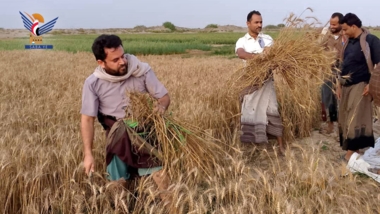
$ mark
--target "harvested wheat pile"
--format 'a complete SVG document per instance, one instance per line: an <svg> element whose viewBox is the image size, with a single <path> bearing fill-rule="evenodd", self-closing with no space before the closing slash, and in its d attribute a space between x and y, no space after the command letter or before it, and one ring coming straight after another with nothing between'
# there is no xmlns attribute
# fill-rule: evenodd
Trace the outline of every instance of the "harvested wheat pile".
<svg viewBox="0 0 380 214"><path fill-rule="evenodd" d="M210 178L215 170L216 165L223 165L227 159L233 159L228 151L236 151L232 147L213 137L204 131L194 126L176 120L170 114L160 115L153 111L156 101L149 94L129 93L129 97L132 103L131 107L126 110L127 114L125 120L128 128L133 135L130 137L141 141L154 147L152 154L161 160L165 171L167 171L171 179L176 179L185 172L190 172L189 182L198 182L206 177Z"/></svg>
<svg viewBox="0 0 380 214"><path fill-rule="evenodd" d="M228 83L228 100L221 101L227 113L236 111L236 107L231 106L231 99L237 100L242 91L253 86L261 87L265 81L270 78L274 79L279 107L279 111L283 120L284 128L284 138L289 141L299 137L301 138L309 136L313 127L319 119L320 105L320 88L325 78L331 78L331 67L334 61L334 53L326 51L321 45L319 41L319 33L311 28L313 25L304 20L297 17L292 14L287 20L286 25L279 33L273 44L267 52L247 61L246 67L237 70Z"/></svg>
<svg viewBox="0 0 380 214"><path fill-rule="evenodd" d="M186 213L192 210L206 212L213 209L214 184L224 182L230 184L229 188L226 192L225 200L233 200L235 197L241 200L245 197L243 193L234 196L235 190L229 181L233 182L242 175L246 177L249 173L243 163L236 160L241 153L240 151L228 145L221 140L214 138L208 133L193 125L178 121L170 114L160 115L153 111L156 101L148 94L132 93L128 93L131 104L127 111L125 121L130 132L130 136L132 140L138 136L139 140L154 147L156 151L154 155L162 161L164 171L169 175L171 182L168 191L170 192L168 201L172 201L165 206L159 205L154 201L158 193L150 181L143 179L139 184L138 190L141 195L150 195L144 204L137 203L134 209L148 210L154 207L158 212L170 210L171 213ZM230 180L231 173L236 175L236 179ZM199 206L198 200L203 200L203 204ZM204 193L208 193L207 197L201 197ZM239 185L243 185L241 178ZM238 164L232 166L231 163Z"/></svg>

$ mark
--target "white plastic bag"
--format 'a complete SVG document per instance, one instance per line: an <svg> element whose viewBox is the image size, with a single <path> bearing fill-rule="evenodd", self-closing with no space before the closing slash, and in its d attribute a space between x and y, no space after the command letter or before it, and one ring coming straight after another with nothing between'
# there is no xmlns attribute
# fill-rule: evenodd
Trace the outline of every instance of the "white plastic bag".
<svg viewBox="0 0 380 214"><path fill-rule="evenodd" d="M380 175L378 174L373 173L367 170L372 167L371 166L371 165L364 160L363 159L358 153L353 153L347 165L347 167L350 171L354 173L357 172L362 173L367 175L375 180L380 183Z"/></svg>

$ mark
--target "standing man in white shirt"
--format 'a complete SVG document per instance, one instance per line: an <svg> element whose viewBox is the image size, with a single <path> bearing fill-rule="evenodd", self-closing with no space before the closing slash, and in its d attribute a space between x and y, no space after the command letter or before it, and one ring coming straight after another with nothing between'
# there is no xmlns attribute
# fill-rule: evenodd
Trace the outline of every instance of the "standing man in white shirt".
<svg viewBox="0 0 380 214"><path fill-rule="evenodd" d="M262 87L254 86L250 87L243 96L242 106L241 127L242 134L240 138L241 142L246 143L267 143L268 139L267 134L276 137L279 145L279 149L280 153L284 154L285 150L282 137L283 133L283 129L282 120L278 111L278 106L275 88L272 78L267 79ZM272 37L262 33L262 17L259 11L253 10L247 16L247 22L248 32L236 42L235 52L240 59L243 59L244 63L249 59L256 57L261 54L265 54L273 43Z"/></svg>

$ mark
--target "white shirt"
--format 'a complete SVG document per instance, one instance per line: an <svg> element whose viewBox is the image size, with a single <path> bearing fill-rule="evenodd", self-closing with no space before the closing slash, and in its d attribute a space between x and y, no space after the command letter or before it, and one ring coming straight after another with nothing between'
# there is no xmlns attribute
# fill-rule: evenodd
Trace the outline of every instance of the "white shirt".
<svg viewBox="0 0 380 214"><path fill-rule="evenodd" d="M268 47L272 45L273 44L273 40L272 37L266 34L260 33L257 38L258 39L255 39L248 34L250 33L246 33L243 37L239 38L237 42L236 41L235 54L237 54L237 50L240 48L243 48L246 52L258 54L263 52L264 48L264 47Z"/></svg>

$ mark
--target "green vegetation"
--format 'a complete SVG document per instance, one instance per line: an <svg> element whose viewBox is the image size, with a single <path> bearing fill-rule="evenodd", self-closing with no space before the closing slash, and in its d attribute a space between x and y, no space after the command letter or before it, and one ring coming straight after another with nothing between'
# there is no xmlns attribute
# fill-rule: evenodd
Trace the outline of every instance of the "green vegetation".
<svg viewBox="0 0 380 214"><path fill-rule="evenodd" d="M268 25L264 27L266 28L264 29L272 29L270 30L275 29L279 28L275 25Z"/></svg>
<svg viewBox="0 0 380 214"><path fill-rule="evenodd" d="M126 52L137 55L156 55L179 54L184 54L191 50L198 50L205 51L205 54L218 55L234 56L234 49L237 40L245 34L243 33L151 33L137 34L118 34L122 39ZM49 44L54 45L54 50L58 50L71 52L84 51L91 52L91 46L93 41L98 35L93 34L63 35L64 31L60 31L43 38L43 44ZM22 50L26 44L29 44L29 37L26 36L22 38L0 39L0 50L12 50L17 49ZM268 31L267 33L276 39L278 31ZM371 30L371 32L380 38L380 31ZM144 26L135 26L141 28Z"/></svg>
<svg viewBox="0 0 380 214"><path fill-rule="evenodd" d="M144 25L138 25L133 28L135 29L146 29L148 28Z"/></svg>
<svg viewBox="0 0 380 214"><path fill-rule="evenodd" d="M230 55L234 54L235 46L233 45L220 45L222 46L215 47L213 51L211 52L215 55Z"/></svg>
<svg viewBox="0 0 380 214"><path fill-rule="evenodd" d="M265 29L272 30L278 30L286 26L284 25L286 24L281 24L283 23L276 25L269 25L265 26Z"/></svg>
<svg viewBox="0 0 380 214"><path fill-rule="evenodd" d="M380 38L380 29L378 30L371 30L371 33L375 35L379 38Z"/></svg>
<svg viewBox="0 0 380 214"><path fill-rule="evenodd" d="M128 53L139 55L146 55L150 54L154 55L177 54L181 54L185 53L189 50L196 50L207 51L206 54L230 55L234 55L234 47L238 38L244 35L244 33L159 33L155 34L119 34L123 42L125 48ZM43 38L43 43L54 45L54 50L60 50L72 52L83 51L91 52L91 46L93 41L98 35L82 35L51 35L53 36ZM30 38L26 37L21 38L7 39L0 40L0 50L24 49L24 45L28 44ZM275 32L270 34L275 37Z"/></svg>
<svg viewBox="0 0 380 214"><path fill-rule="evenodd" d="M206 28L218 28L218 25L214 24L210 24L205 27Z"/></svg>
<svg viewBox="0 0 380 214"><path fill-rule="evenodd" d="M171 31L175 31L176 29L175 25L173 23L169 22L164 22L163 25L164 27L171 30Z"/></svg>

